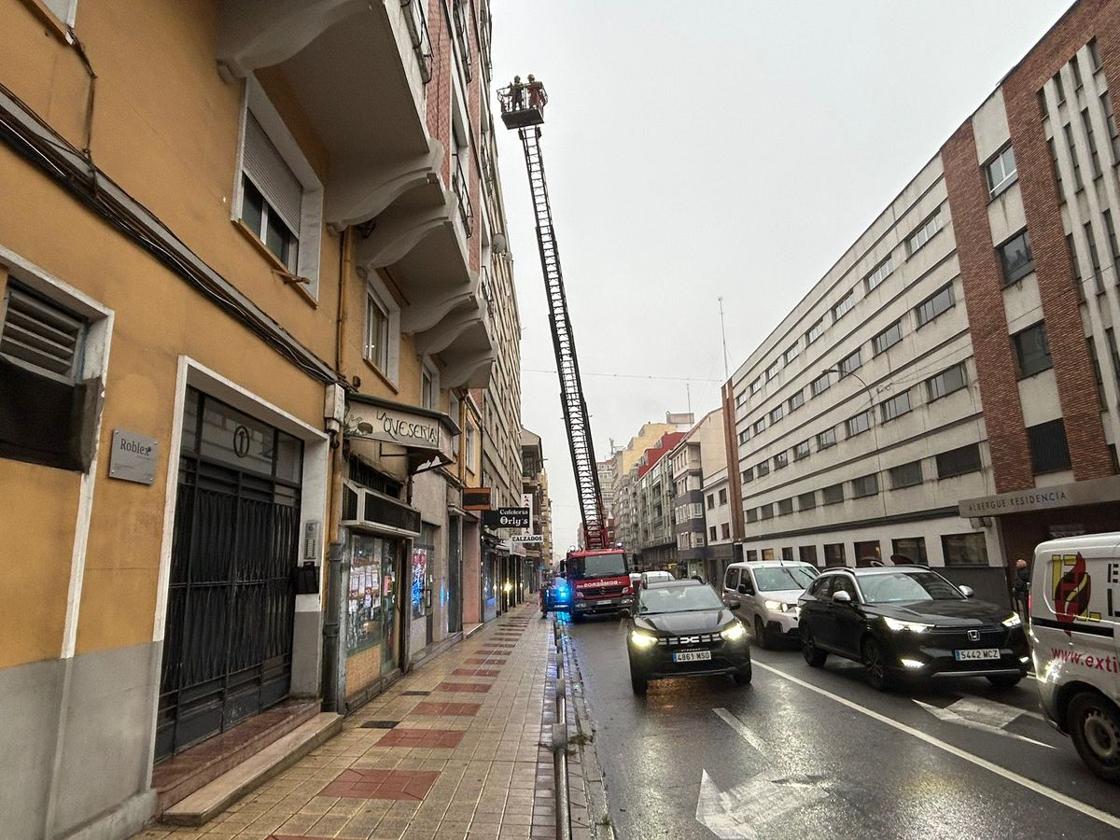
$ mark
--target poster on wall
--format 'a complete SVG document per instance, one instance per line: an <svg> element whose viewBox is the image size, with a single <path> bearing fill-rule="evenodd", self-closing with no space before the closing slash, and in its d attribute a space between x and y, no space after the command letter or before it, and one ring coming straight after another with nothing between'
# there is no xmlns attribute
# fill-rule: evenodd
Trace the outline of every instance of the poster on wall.
<svg viewBox="0 0 1120 840"><path fill-rule="evenodd" d="M347 609L348 614L347 631L347 651L351 653L368 647L381 641L382 629L381 611L383 598L382 585L382 556L385 548L383 539L356 535L351 538L351 567Z"/></svg>
<svg viewBox="0 0 1120 840"><path fill-rule="evenodd" d="M411 606L413 619L425 616L425 593L430 547L422 545L414 545L412 554L411 573Z"/></svg>

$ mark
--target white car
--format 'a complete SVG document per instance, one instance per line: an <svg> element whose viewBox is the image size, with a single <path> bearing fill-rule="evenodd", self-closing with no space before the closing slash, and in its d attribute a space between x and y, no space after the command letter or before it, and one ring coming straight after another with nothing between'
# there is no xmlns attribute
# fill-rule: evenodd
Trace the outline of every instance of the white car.
<svg viewBox="0 0 1120 840"><path fill-rule="evenodd" d="M660 583L671 582L675 580L674 576L669 571L648 571L641 573L641 586L644 587L654 583Z"/></svg>
<svg viewBox="0 0 1120 840"><path fill-rule="evenodd" d="M1120 532L1052 540L1039 545L1035 551L1031 577L1029 631L1034 668L1042 706L1050 724L1071 737L1080 756L1092 771L1107 781L1120 783Z"/></svg>
<svg viewBox="0 0 1120 840"><path fill-rule="evenodd" d="M722 599L729 608L738 609L740 620L752 629L755 641L760 647L767 648L781 638L799 642L799 615L798 600L806 588L820 574L815 567L806 563L775 561L754 561L730 564L726 570L722 590Z"/></svg>

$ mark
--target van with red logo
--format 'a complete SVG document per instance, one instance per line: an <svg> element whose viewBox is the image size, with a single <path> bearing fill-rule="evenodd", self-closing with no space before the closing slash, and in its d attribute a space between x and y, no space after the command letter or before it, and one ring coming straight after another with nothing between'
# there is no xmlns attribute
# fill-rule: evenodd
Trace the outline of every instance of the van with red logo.
<svg viewBox="0 0 1120 840"><path fill-rule="evenodd" d="M1059 539L1042 543L1036 548L1031 576L1029 630L1035 674L1043 709L1050 723L1071 738L1084 762L1100 777L1120 784L1120 532Z"/></svg>
<svg viewBox="0 0 1120 840"><path fill-rule="evenodd" d="M565 560L565 570L572 589L572 601L570 612L573 621L580 621L585 615L605 613L619 613L630 608L633 597L633 593L626 556L621 549L570 551Z"/></svg>

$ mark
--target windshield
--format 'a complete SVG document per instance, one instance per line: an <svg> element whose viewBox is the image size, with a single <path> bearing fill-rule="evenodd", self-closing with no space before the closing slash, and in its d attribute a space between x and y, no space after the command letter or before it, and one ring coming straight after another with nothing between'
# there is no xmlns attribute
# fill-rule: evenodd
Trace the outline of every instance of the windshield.
<svg viewBox="0 0 1120 840"><path fill-rule="evenodd" d="M572 577L576 578L627 575L627 570L624 553L614 553L571 558L568 565Z"/></svg>
<svg viewBox="0 0 1120 840"><path fill-rule="evenodd" d="M816 578L815 571L805 567L789 566L791 567L765 568L759 568L753 570L758 590L763 591L803 590Z"/></svg>
<svg viewBox="0 0 1120 840"><path fill-rule="evenodd" d="M963 600L963 595L957 588L940 576L932 572L895 572L861 576L860 585L867 604L932 600Z"/></svg>
<svg viewBox="0 0 1120 840"><path fill-rule="evenodd" d="M640 597L638 614L670 613L700 610L721 609L723 604L708 585L682 585L680 586L667 586L643 590Z"/></svg>

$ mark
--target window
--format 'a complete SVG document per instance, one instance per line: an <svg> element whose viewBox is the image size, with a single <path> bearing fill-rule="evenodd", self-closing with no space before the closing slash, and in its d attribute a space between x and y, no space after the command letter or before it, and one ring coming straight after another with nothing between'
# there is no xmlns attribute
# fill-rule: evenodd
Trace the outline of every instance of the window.
<svg viewBox="0 0 1120 840"><path fill-rule="evenodd" d="M759 515L762 520L767 520L773 518L774 515L773 504L769 503L759 507Z"/></svg>
<svg viewBox="0 0 1120 840"><path fill-rule="evenodd" d="M844 488L842 483L839 483L822 488L822 505L829 505L839 503L844 501Z"/></svg>
<svg viewBox="0 0 1120 840"><path fill-rule="evenodd" d="M754 434L758 434L765 430L766 426L766 417L761 417L754 423L752 429Z"/></svg>
<svg viewBox="0 0 1120 840"><path fill-rule="evenodd" d="M466 431L467 468L472 472L477 472L477 464L475 440L476 440L476 431L474 426L468 420ZM485 479L482 486L491 486Z"/></svg>
<svg viewBox="0 0 1120 840"><path fill-rule="evenodd" d="M907 256L911 256L923 247L941 228L943 224L943 216L940 208L934 214L921 224L906 240Z"/></svg>
<svg viewBox="0 0 1120 840"><path fill-rule="evenodd" d="M1118 378L1120 382L1120 352L1118 349L1113 328L1110 327L1105 329L1106 341L1109 348L1110 354L1113 364L1114 371L1116 371Z"/></svg>
<svg viewBox="0 0 1120 840"><path fill-rule="evenodd" d="M783 417L783 406L780 404L772 409L769 414L769 419L771 424L775 423Z"/></svg>
<svg viewBox="0 0 1120 840"><path fill-rule="evenodd" d="M448 414L456 424L461 427L462 423L461 412L461 401L457 395L453 392L449 394L449 409ZM461 436L456 434L452 440L454 454L458 456L461 450Z"/></svg>
<svg viewBox="0 0 1120 840"><path fill-rule="evenodd" d="M1052 367L1052 360L1050 355L1044 320L1012 336L1020 379L1027 378Z"/></svg>
<svg viewBox="0 0 1120 840"><path fill-rule="evenodd" d="M756 473L759 478L766 476L770 474L770 469L768 461L761 461L756 467Z"/></svg>
<svg viewBox="0 0 1120 840"><path fill-rule="evenodd" d="M861 498L879 494L878 474L871 474L866 476L860 477L852 480L852 490L853 498Z"/></svg>
<svg viewBox="0 0 1120 840"><path fill-rule="evenodd" d="M850 290L831 308L832 318L834 323L840 319L845 314L855 306L854 290Z"/></svg>
<svg viewBox="0 0 1120 840"><path fill-rule="evenodd" d="M774 361L766 370L766 380L768 382L775 378L779 372L781 366L779 361Z"/></svg>
<svg viewBox="0 0 1120 840"><path fill-rule="evenodd" d="M1058 419L1027 428L1029 448L1031 453L1032 470L1035 475L1070 469L1071 465L1069 449L1063 420Z"/></svg>
<svg viewBox="0 0 1120 840"><path fill-rule="evenodd" d="M750 440L751 433L749 428L746 428L739 432L738 439L740 444L744 444Z"/></svg>
<svg viewBox="0 0 1120 840"><path fill-rule="evenodd" d="M816 506L816 495L814 490L810 492L801 494L797 496L798 504L798 509L801 511L806 511L814 509Z"/></svg>
<svg viewBox="0 0 1120 840"><path fill-rule="evenodd" d="M826 567L844 566L846 564L845 555L845 547L843 543L837 543L833 544L823 544L825 563Z"/></svg>
<svg viewBox="0 0 1120 840"><path fill-rule="evenodd" d="M1112 97L1109 91L1105 91L1100 98L1102 108L1104 112L1112 149L1114 161L1120 161L1120 133L1114 113Z"/></svg>
<svg viewBox="0 0 1120 840"><path fill-rule="evenodd" d="M756 561L758 558L758 550L747 550L746 555L747 561Z"/></svg>
<svg viewBox="0 0 1120 840"><path fill-rule="evenodd" d="M858 348L856 351L845 358L838 364L839 377L843 378L858 369L862 366L861 356L861 352Z"/></svg>
<svg viewBox="0 0 1120 840"><path fill-rule="evenodd" d="M881 562L881 550L880 543L876 540L871 540L867 541L856 541L853 545L855 558L857 567L868 567L874 565L874 562Z"/></svg>
<svg viewBox="0 0 1120 840"><path fill-rule="evenodd" d="M794 411L804 405L805 399L803 390L799 390L791 396L787 401L788 409L790 412Z"/></svg>
<svg viewBox="0 0 1120 840"><path fill-rule="evenodd" d="M985 538L982 532L947 535L941 537L945 566L986 566L988 561Z"/></svg>
<svg viewBox="0 0 1120 840"><path fill-rule="evenodd" d="M1085 109L1081 111L1081 117L1090 153L1092 172L1094 179L1101 175L1101 170L1098 150L1093 131L1092 122L1088 110Z"/></svg>
<svg viewBox="0 0 1120 840"><path fill-rule="evenodd" d="M714 525L709 527L709 535L711 540L714 541L717 539L717 529Z"/></svg>
<svg viewBox="0 0 1120 840"><path fill-rule="evenodd" d="M1073 236L1072 234L1066 234L1067 251L1069 259L1072 282L1081 301L1084 302L1085 298L1081 271Z"/></svg>
<svg viewBox="0 0 1120 840"><path fill-rule="evenodd" d="M789 515L793 513L793 498L788 498L779 501L777 504L778 508L778 515Z"/></svg>
<svg viewBox="0 0 1120 840"><path fill-rule="evenodd" d="M1087 46L1090 59L1090 66L1095 73L1100 70L1102 65L1097 39L1093 38L1088 42Z"/></svg>
<svg viewBox="0 0 1120 840"><path fill-rule="evenodd" d="M923 479L921 460L911 462L889 469L889 474L892 489L900 489L917 485L922 483Z"/></svg>
<svg viewBox="0 0 1120 840"><path fill-rule="evenodd" d="M882 403L880 407L882 420L884 422L888 422L909 412L912 409L909 390L902 393Z"/></svg>
<svg viewBox="0 0 1120 840"><path fill-rule="evenodd" d="M740 570L737 568L728 568L725 573L724 588L734 590L738 588L740 576Z"/></svg>
<svg viewBox="0 0 1120 840"><path fill-rule="evenodd" d="M824 332L823 318L812 324L806 333L806 344L810 345L818 339Z"/></svg>
<svg viewBox="0 0 1120 840"><path fill-rule="evenodd" d="M1091 222L1086 222L1083 227L1088 244L1093 271L1093 275L1095 290L1098 295L1104 293L1104 288L1099 255L1094 234L1094 230Z"/></svg>
<svg viewBox="0 0 1120 840"><path fill-rule="evenodd" d="M1055 87L1056 97L1058 104L1064 103L1066 98L1063 82L1059 72L1052 77Z"/></svg>
<svg viewBox="0 0 1120 840"><path fill-rule="evenodd" d="M1116 230L1112 218L1110 210L1105 209L1102 213L1104 220L1108 237L1112 263L1115 266L1120 259L1120 244L1118 244Z"/></svg>
<svg viewBox="0 0 1120 840"><path fill-rule="evenodd" d="M816 567L817 563L817 554L815 545L808 546L801 546L799 549L799 558L801 562L810 564Z"/></svg>
<svg viewBox="0 0 1120 840"><path fill-rule="evenodd" d="M726 488L721 488L718 494L719 504L723 505L727 504L728 500L728 493Z"/></svg>
<svg viewBox="0 0 1120 840"><path fill-rule="evenodd" d="M922 565L928 565L924 537L914 537L912 538L901 538L892 540L892 558L897 557L903 558L903 562Z"/></svg>
<svg viewBox="0 0 1120 840"><path fill-rule="evenodd" d="M748 468L743 470L741 474L743 484L752 482L754 478L754 472L753 468Z"/></svg>
<svg viewBox="0 0 1120 840"><path fill-rule="evenodd" d="M885 259L878 264L873 270L866 275L865 280L866 290L870 292L883 282L893 271L892 257L889 254Z"/></svg>
<svg viewBox="0 0 1120 840"><path fill-rule="evenodd" d="M1075 190L1079 191L1083 189L1083 182L1080 171L1080 165L1076 151L1076 145L1074 141L1071 124L1068 123L1063 126L1063 130L1066 142L1071 154L1070 155L1074 177Z"/></svg>
<svg viewBox="0 0 1120 840"><path fill-rule="evenodd" d="M938 454L936 458L938 478L943 479L978 471L982 467L979 445L974 443L969 445Z"/></svg>
<svg viewBox="0 0 1120 840"><path fill-rule="evenodd" d="M901 321L899 320L875 336L872 341L874 353L877 355L885 351L894 345L901 341L902 335Z"/></svg>
<svg viewBox="0 0 1120 840"><path fill-rule="evenodd" d="M425 364L422 366L421 377L421 407L435 410L438 396L438 386L436 383L436 375L434 371Z"/></svg>
<svg viewBox="0 0 1120 840"><path fill-rule="evenodd" d="M772 561L775 559L774 554L774 549L770 548L771 549L763 549L761 553L761 560L766 561Z"/></svg>
<svg viewBox="0 0 1120 840"><path fill-rule="evenodd" d="M784 352L782 357L784 365L789 365L793 359L797 357L799 353L799 345L795 343Z"/></svg>
<svg viewBox="0 0 1120 840"><path fill-rule="evenodd" d="M747 396L746 392L741 392L736 395L735 404L736 408L742 407L747 401Z"/></svg>
<svg viewBox="0 0 1120 840"><path fill-rule="evenodd" d="M1028 231L1023 230L997 248L1002 268L1004 287L1012 285L1034 270L1032 250Z"/></svg>
<svg viewBox="0 0 1120 840"><path fill-rule="evenodd" d="M1083 82L1080 69L1079 62L1077 61L1076 56L1069 62L1075 84L1075 91L1080 90L1083 86Z"/></svg>
<svg viewBox="0 0 1120 840"><path fill-rule="evenodd" d="M751 397L757 394L761 388L761 376L752 381L749 386L749 390Z"/></svg>
<svg viewBox="0 0 1120 840"><path fill-rule="evenodd" d="M846 421L847 436L849 438L856 436L869 430L872 422L872 410L868 409L854 416Z"/></svg>
<svg viewBox="0 0 1120 840"><path fill-rule="evenodd" d="M382 372L388 373L389 349L389 330L390 322L389 311L373 291L369 290L367 296L366 331L364 357Z"/></svg>
<svg viewBox="0 0 1120 840"><path fill-rule="evenodd" d="M1036 94L1041 116L1045 119L1049 116L1048 107L1046 103L1045 92L1043 89L1039 89Z"/></svg>
<svg viewBox="0 0 1120 840"><path fill-rule="evenodd" d="M818 396L828 390L830 386L830 374L826 372L822 374L812 381L810 388L813 397Z"/></svg>
<svg viewBox="0 0 1120 840"><path fill-rule="evenodd" d="M817 434L816 439L818 451L833 447L836 443L836 439L835 428L831 428Z"/></svg>
<svg viewBox="0 0 1120 840"><path fill-rule="evenodd" d="M789 458L788 451L784 451L777 454L773 457L774 467L775 470L779 470L785 468L789 463Z"/></svg>
<svg viewBox="0 0 1120 840"><path fill-rule="evenodd" d="M721 523L721 539L725 540L729 540L731 536L730 533L730 527L729 523Z"/></svg>
<svg viewBox="0 0 1120 840"><path fill-rule="evenodd" d="M758 512L758 508L751 507L747 509L746 514L746 521L749 523L753 523L758 521L759 516Z"/></svg>
<svg viewBox="0 0 1120 840"><path fill-rule="evenodd" d="M947 284L916 307L916 315L919 328L931 321L939 315L954 306L954 298L951 284Z"/></svg>
<svg viewBox="0 0 1120 840"><path fill-rule="evenodd" d="M810 454L810 442L806 440L795 445L793 450L794 454L794 460L801 460L808 457Z"/></svg>
<svg viewBox="0 0 1120 840"><path fill-rule="evenodd" d="M932 402L965 387L967 383L967 371L964 363L960 363L932 377L926 381L928 397L928 401Z"/></svg>
<svg viewBox="0 0 1120 840"><path fill-rule="evenodd" d="M1057 155L1055 144L1053 138L1048 138L1047 143L1052 167L1052 171L1061 201L1064 201L1061 188L1062 182L1062 177L1060 165Z"/></svg>
<svg viewBox="0 0 1120 840"><path fill-rule="evenodd" d="M707 507L709 510L714 509L715 505L715 498L714 494L707 494Z"/></svg>
<svg viewBox="0 0 1120 840"><path fill-rule="evenodd" d="M1011 186L1017 178L1017 169L1015 155L1013 149L1009 144L995 156L985 167L990 197L995 197Z"/></svg>

